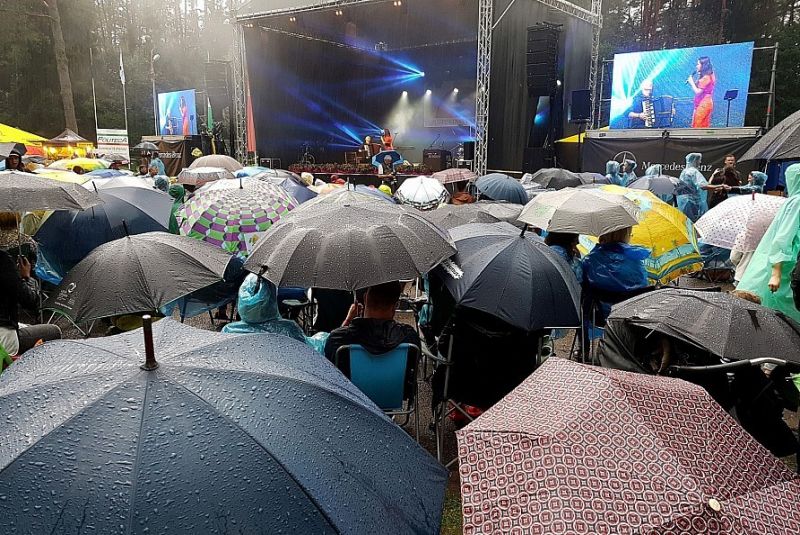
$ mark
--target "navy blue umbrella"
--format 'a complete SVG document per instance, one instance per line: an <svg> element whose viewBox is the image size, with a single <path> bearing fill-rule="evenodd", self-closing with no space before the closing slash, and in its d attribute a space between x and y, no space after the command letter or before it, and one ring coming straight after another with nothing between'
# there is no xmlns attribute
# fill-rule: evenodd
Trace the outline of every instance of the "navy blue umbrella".
<svg viewBox="0 0 800 535"><path fill-rule="evenodd" d="M310 191L297 175L288 171L277 170L275 171L271 170L268 172L264 172L253 175L253 178L261 180L283 187L287 191L301 204L317 197L317 193Z"/></svg>
<svg viewBox="0 0 800 535"><path fill-rule="evenodd" d="M167 231L172 208L173 199L164 193L150 188L132 187L122 187L107 189L98 189L98 194L103 203L82 211L55 211L47 218L35 234L35 239L39 245L39 253L51 270L46 280L57 285L64 275L99 245L130 235L156 231Z"/></svg>
<svg viewBox="0 0 800 535"><path fill-rule="evenodd" d="M398 204L397 200L394 197L390 196L376 188L372 188L368 186L361 184L347 186L351 189L357 192L372 196L376 199L393 204Z"/></svg>
<svg viewBox="0 0 800 535"><path fill-rule="evenodd" d="M119 176L126 176L130 173L126 173L120 170L110 169L98 169L90 172L86 173L86 175L96 178L111 178Z"/></svg>
<svg viewBox="0 0 800 535"><path fill-rule="evenodd" d="M516 327L529 331L547 328L579 326L580 286L569 265L543 242L538 236L520 230L508 223L476 223L455 227L449 231L458 251L449 264L444 264L434 269L433 274L441 280L459 305L483 311Z"/></svg>
<svg viewBox="0 0 800 535"><path fill-rule="evenodd" d="M198 330L166 318L152 326L157 369L139 369L147 352L141 330L112 337L51 342L36 348L0 376L0 404L8 409L0 421L0 533L84 533L90 526L93 533L382 533L438 533L447 477L446 470L327 361L308 346L284 336L269 334L232 335Z"/></svg>
<svg viewBox="0 0 800 535"><path fill-rule="evenodd" d="M475 185L479 193L480 198L525 205L529 199L526 191L519 181L507 175L500 173L491 173L481 177L476 181Z"/></svg>
<svg viewBox="0 0 800 535"><path fill-rule="evenodd" d="M388 156L391 158L393 168L399 165L403 160L401 154L394 150L385 150L380 152L373 157L371 161L372 165L376 167L383 165L385 157Z"/></svg>

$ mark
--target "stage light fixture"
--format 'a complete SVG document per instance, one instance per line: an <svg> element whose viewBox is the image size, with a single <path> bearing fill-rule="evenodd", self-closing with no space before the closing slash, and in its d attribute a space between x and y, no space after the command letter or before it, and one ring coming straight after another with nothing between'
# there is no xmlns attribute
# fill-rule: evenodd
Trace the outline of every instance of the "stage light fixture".
<svg viewBox="0 0 800 535"><path fill-rule="evenodd" d="M425 77L425 72L423 71L421 71L420 74L421 77Z"/></svg>
<svg viewBox="0 0 800 535"><path fill-rule="evenodd" d="M343 15L343 11L341 10L336 10L335 13L336 16L341 16Z"/></svg>
<svg viewBox="0 0 800 535"><path fill-rule="evenodd" d="M402 97L406 97L408 96L408 92L405 90L403 90L401 95Z"/></svg>
<svg viewBox="0 0 800 535"><path fill-rule="evenodd" d="M453 93L458 93L459 91L459 89L458 88L454 88L453 91Z"/></svg>
<svg viewBox="0 0 800 535"><path fill-rule="evenodd" d="M556 83L557 87L561 87L562 83L561 80L556 80Z"/></svg>
<svg viewBox="0 0 800 535"><path fill-rule="evenodd" d="M429 89L427 89L425 93L426 96L430 96L432 93L433 92Z"/></svg>
<svg viewBox="0 0 800 535"><path fill-rule="evenodd" d="M292 22L296 22L296 17L292 16L290 18L289 16L289 21Z"/></svg>

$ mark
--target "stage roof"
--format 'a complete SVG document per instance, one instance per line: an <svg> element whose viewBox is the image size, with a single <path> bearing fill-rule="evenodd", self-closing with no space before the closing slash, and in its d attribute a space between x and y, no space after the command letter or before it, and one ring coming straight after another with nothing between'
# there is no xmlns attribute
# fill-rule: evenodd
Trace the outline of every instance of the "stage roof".
<svg viewBox="0 0 800 535"><path fill-rule="evenodd" d="M237 18L240 20L254 18L287 12L303 8L315 8L334 7L342 2L338 0L251 0L237 10Z"/></svg>

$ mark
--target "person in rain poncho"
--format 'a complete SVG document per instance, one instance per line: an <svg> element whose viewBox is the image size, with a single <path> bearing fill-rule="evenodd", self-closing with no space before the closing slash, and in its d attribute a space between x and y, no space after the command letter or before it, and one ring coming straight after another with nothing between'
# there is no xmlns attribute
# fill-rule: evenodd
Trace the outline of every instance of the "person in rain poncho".
<svg viewBox="0 0 800 535"><path fill-rule="evenodd" d="M177 213L181 207L185 199L185 188L179 184L172 184L167 191L168 195L173 198L173 203L169 223L169 232L173 234L179 234L179 223L177 220Z"/></svg>
<svg viewBox="0 0 800 535"><path fill-rule="evenodd" d="M609 160L606 165L606 177L610 184L621 186L624 186L622 177L619 172L620 168L620 164L613 160Z"/></svg>
<svg viewBox="0 0 800 535"><path fill-rule="evenodd" d="M792 298L791 275L797 263L798 254L800 254L800 164L792 164L785 171L788 199L781 207L760 242L739 284L738 289L752 292L761 298L762 305L782 312L800 322L800 313Z"/></svg>
<svg viewBox="0 0 800 535"><path fill-rule="evenodd" d="M677 196L678 208L694 223L708 210L707 201L707 195L705 190L709 188L708 183L703 175L697 167L703 159L701 153L691 153L686 156L686 167L681 173L679 178L682 183L682 191L687 192Z"/></svg>
<svg viewBox="0 0 800 535"><path fill-rule="evenodd" d="M631 183L637 179L635 172L637 165L635 161L625 159L622 165L621 172L622 183L618 185L626 187Z"/></svg>
<svg viewBox="0 0 800 535"><path fill-rule="evenodd" d="M748 184L740 186L725 188L730 194L741 194L764 193L764 187L766 183L767 177L765 173L757 171L752 171L748 177Z"/></svg>
<svg viewBox="0 0 800 535"><path fill-rule="evenodd" d="M294 321L283 319L279 313L277 299L277 288L270 282L253 274L249 274L245 279L239 290L237 305L241 321L229 323L222 330L226 333L270 333L283 335L305 343L306 338L301 328Z"/></svg>

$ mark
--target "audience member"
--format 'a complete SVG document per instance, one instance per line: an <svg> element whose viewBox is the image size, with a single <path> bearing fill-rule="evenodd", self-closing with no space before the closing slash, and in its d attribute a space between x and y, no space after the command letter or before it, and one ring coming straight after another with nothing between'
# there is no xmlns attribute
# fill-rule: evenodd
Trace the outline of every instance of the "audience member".
<svg viewBox="0 0 800 535"><path fill-rule="evenodd" d="M221 331L227 333L271 333L283 335L302 342L306 341L305 335L300 327L293 321L284 319L280 316L277 299L277 288L270 282L253 274L249 274L245 279L238 292L237 308L241 321L229 323Z"/></svg>

